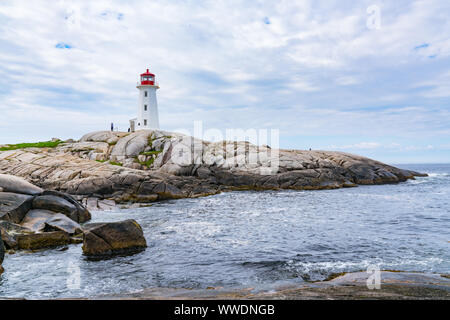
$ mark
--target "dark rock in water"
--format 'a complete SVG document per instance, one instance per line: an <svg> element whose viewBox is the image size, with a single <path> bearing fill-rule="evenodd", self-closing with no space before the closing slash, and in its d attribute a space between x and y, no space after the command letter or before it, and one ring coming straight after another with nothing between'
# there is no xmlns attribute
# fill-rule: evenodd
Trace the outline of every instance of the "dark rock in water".
<svg viewBox="0 0 450 320"><path fill-rule="evenodd" d="M45 223L52 218L54 213L52 211L35 209L28 212L24 218L21 224L21 226L35 233L36 232L43 232L45 228Z"/></svg>
<svg viewBox="0 0 450 320"><path fill-rule="evenodd" d="M7 221L0 221L0 234L1 238L3 241L6 248L7 249L16 249L18 248L17 241L17 235L24 234L29 234L33 233L33 232L17 224Z"/></svg>
<svg viewBox="0 0 450 320"><path fill-rule="evenodd" d="M56 215L45 223L45 227L44 231L46 232L51 231L62 231L66 232L71 235L79 234L83 232L82 231L81 226L77 223L69 219L65 216L61 214L56 214Z"/></svg>
<svg viewBox="0 0 450 320"><path fill-rule="evenodd" d="M0 241L3 241L4 245L7 249L17 249L17 241L15 236L13 235L12 235L3 229L0 228Z"/></svg>
<svg viewBox="0 0 450 320"><path fill-rule="evenodd" d="M1 238L0 239L0 275L2 271L1 269L1 265L4 259L4 257L6 249Z"/></svg>
<svg viewBox="0 0 450 320"><path fill-rule="evenodd" d="M0 220L9 221L15 223L20 223L28 211L31 209L32 205L33 197L29 195L11 193L9 192L0 192Z"/></svg>
<svg viewBox="0 0 450 320"><path fill-rule="evenodd" d="M35 209L28 212L23 220L21 225L26 228L30 230L35 232L56 231L62 231L66 232L71 235L81 233L82 231L80 225L63 214L50 211L46 210Z"/></svg>
<svg viewBox="0 0 450 320"><path fill-rule="evenodd" d="M71 196L65 193L51 190L46 190L43 192L43 196L52 196L61 198L65 200L75 207L76 209L76 213L74 217L73 213L68 217L75 221L79 223L83 223L88 221L91 219L91 215L89 211L80 203ZM66 212L55 210L59 212L65 213Z"/></svg>
<svg viewBox="0 0 450 320"><path fill-rule="evenodd" d="M6 231L10 233L16 234L27 233L31 233L31 231L30 231L18 224L13 223L8 221L0 221L0 229Z"/></svg>
<svg viewBox="0 0 450 320"><path fill-rule="evenodd" d="M36 186L21 178L11 175L4 174L0 174L0 188L2 188L4 192L8 192L24 194L29 195L36 195L41 194L44 190Z"/></svg>
<svg viewBox="0 0 450 320"><path fill-rule="evenodd" d="M89 224L84 226L83 248L83 253L88 256L106 256L114 254L131 253L135 252L144 248L147 246L142 229L138 223L134 220L130 219L125 221L108 223L97 223Z"/></svg>
<svg viewBox="0 0 450 320"><path fill-rule="evenodd" d="M37 249L62 245L77 242L69 237L72 235L81 234L82 230L78 222L85 222L89 220L91 216L88 210L71 196L61 192L55 191L45 191L20 178L13 176L0 174L0 188L6 192L0 192L0 232L2 243L9 249Z"/></svg>
<svg viewBox="0 0 450 320"><path fill-rule="evenodd" d="M17 236L18 249L24 249L33 250L45 248L55 247L69 244L71 243L70 236L66 232L60 231L54 231L56 232L34 233L36 234L21 235Z"/></svg>

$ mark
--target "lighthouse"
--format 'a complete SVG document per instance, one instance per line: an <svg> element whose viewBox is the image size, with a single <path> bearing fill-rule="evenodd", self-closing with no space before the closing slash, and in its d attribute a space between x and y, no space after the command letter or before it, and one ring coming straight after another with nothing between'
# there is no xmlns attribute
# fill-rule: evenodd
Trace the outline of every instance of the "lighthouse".
<svg viewBox="0 0 450 320"><path fill-rule="evenodd" d="M130 128L132 132L140 130L151 129L159 129L159 121L157 101L156 95L156 91L159 87L154 74L150 73L148 68L146 72L141 74L137 86L138 91L139 89L139 94L138 113L137 118L130 120Z"/></svg>

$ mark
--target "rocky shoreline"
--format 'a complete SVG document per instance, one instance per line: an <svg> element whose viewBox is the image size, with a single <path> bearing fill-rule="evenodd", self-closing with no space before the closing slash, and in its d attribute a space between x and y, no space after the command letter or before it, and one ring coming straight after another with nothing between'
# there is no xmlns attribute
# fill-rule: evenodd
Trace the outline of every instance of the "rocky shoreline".
<svg viewBox="0 0 450 320"><path fill-rule="evenodd" d="M273 150L268 146L256 146L246 142L227 141L212 143L179 134L162 131L141 131L133 133L104 132L89 133L77 141L58 142L51 148L25 148L0 151L0 273L4 272L1 264L6 253L12 253L16 250L36 250L82 242L83 254L96 259L115 254L130 254L145 249L147 245L141 227L133 220L108 223L85 224L91 217L89 210L108 210L118 205L129 207L167 199L192 198L233 190L275 190L280 189L311 190L332 189L365 185L399 183L423 174L394 167L366 158L341 152L286 150ZM233 296L244 299L315 298L339 298L340 293L358 299L345 282L330 281L299 288L292 288L265 295L232 290L230 294L219 290L209 290L196 296L193 290L186 297L174 288L175 297L192 298L213 298L229 298ZM448 278L438 278L447 284L434 296L448 298ZM137 298L159 298L148 290ZM411 280L414 287L422 284L415 275ZM337 294L327 285L338 283ZM365 292L359 283L356 292ZM171 296L164 294L165 299Z"/></svg>
<svg viewBox="0 0 450 320"><path fill-rule="evenodd" d="M71 195L92 210L106 210L118 204L131 205L138 203L150 203L159 200L206 196L230 190L264 190L283 189L308 190L333 189L361 185L384 184L402 182L423 174L390 166L374 160L342 152L287 150L274 150L267 146L256 146L246 142L225 141L214 143L171 132L146 130L133 133L126 133L103 131L86 134L78 141L69 140L52 148L34 148L0 151L0 172L21 177L45 189L60 191Z"/></svg>
<svg viewBox="0 0 450 320"><path fill-rule="evenodd" d="M50 248L66 246L72 244L83 243L82 250L85 256L99 258L112 255L133 253L137 250L145 249L147 245L140 225L133 220L105 223L87 223L91 218L90 212L70 195L55 190L45 190L32 184L25 180L11 175L0 174L0 273L4 272L2 265L6 253L14 254L16 250L24 250L33 251Z"/></svg>
<svg viewBox="0 0 450 320"><path fill-rule="evenodd" d="M221 288L195 289L155 288L146 289L140 292L121 295L114 295L95 297L94 300L108 299L129 300L158 300L162 299L181 300L351 300L418 300L450 300L450 275L445 275L409 272L389 271L380 271L381 284L380 289L370 289L366 286L369 275L365 272L354 272L336 276L332 279L313 283L295 284L287 284L268 290L258 291L252 288L241 289Z"/></svg>

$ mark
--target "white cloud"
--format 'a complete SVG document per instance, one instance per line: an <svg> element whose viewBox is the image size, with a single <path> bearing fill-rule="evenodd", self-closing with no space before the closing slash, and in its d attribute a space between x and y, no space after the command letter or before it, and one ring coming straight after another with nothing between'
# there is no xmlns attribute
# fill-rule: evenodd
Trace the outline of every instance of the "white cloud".
<svg viewBox="0 0 450 320"><path fill-rule="evenodd" d="M397 152L418 151L424 151L436 149L436 147L430 144L426 145L404 145L394 142L387 143L373 142L360 142L355 144L343 145L333 145L325 147L324 149L333 150L353 151L364 150L370 150L381 149L393 151ZM444 146L440 146L441 149Z"/></svg>
<svg viewBox="0 0 450 320"><path fill-rule="evenodd" d="M347 86L357 84L360 82L356 77L347 76L343 76L341 77L340 77L335 80L338 85Z"/></svg>
<svg viewBox="0 0 450 320"><path fill-rule="evenodd" d="M106 127L112 120L124 129L134 114L137 101L136 76L149 66L158 78L161 88L158 92L161 122L165 128L191 127L194 120L202 120L211 127L278 127L287 135L300 136L315 134L337 146L343 145L338 140L341 135L360 135L365 143L350 142L356 148L376 149L373 141L385 135L402 138L440 140L450 131L449 105L434 105L429 99L448 97L450 79L447 72L450 53L450 25L446 13L450 7L448 1L428 0L381 2L381 30L369 30L366 26L367 8L374 1L363 1L350 5L342 2L292 1L263 2L225 1L172 2L162 0L148 1L60 1L56 2L15 0L0 2L0 40L0 144L15 139L38 139L36 134L22 134L23 127L39 129L41 137L58 135L67 128L75 138L88 130ZM69 44L72 49L57 49L57 43ZM429 45L419 50L413 49L425 43Z"/></svg>
<svg viewBox="0 0 450 320"><path fill-rule="evenodd" d="M429 98L437 98L450 97L450 71L448 71L438 75L435 79L421 82L414 85L413 87L417 88L422 87L430 87L430 89L426 90L422 93L423 96Z"/></svg>
<svg viewBox="0 0 450 320"><path fill-rule="evenodd" d="M343 149L373 149L378 148L382 145L380 143L374 142L361 142L354 145L346 146L343 147Z"/></svg>

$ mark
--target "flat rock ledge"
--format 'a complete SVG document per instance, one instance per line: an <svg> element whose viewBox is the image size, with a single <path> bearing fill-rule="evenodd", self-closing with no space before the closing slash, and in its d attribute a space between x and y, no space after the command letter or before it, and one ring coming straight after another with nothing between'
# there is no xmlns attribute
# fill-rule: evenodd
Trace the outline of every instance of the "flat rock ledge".
<svg viewBox="0 0 450 320"><path fill-rule="evenodd" d="M91 210L108 210L119 204L149 203L160 200L205 196L231 190L274 190L281 189L310 190L331 189L361 185L397 183L425 175L416 172L400 169L368 158L341 152L272 149L268 146L256 146L246 142L221 141L215 143L204 141L180 134L158 130L144 130L133 133L122 133L103 131L85 134L80 141L63 143L54 148L31 148L0 152L0 173L21 177L42 188L59 191L73 196Z"/></svg>
<svg viewBox="0 0 450 320"><path fill-rule="evenodd" d="M368 289L367 284L369 274L362 272L347 273L331 280L311 283L286 285L280 286L267 291L261 291L257 292L251 288L247 289L218 288L196 289L154 288L146 289L140 292L130 294L95 297L94 299L149 300L153 299L206 300L412 300L450 300L450 275L389 271L381 271L381 289Z"/></svg>

